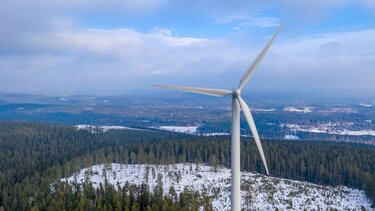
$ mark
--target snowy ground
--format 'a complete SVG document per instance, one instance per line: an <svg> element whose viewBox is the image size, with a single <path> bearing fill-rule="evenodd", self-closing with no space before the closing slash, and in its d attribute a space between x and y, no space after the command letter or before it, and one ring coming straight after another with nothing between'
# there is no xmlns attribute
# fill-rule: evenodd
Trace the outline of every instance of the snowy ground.
<svg viewBox="0 0 375 211"><path fill-rule="evenodd" d="M286 127L290 129L290 130L294 132L298 131L314 133L325 133L329 134L346 135L361 136L366 135L375 136L375 130L353 130L341 129L339 123L328 123L326 124L321 124L314 126L307 126L292 124L281 124L280 127Z"/></svg>
<svg viewBox="0 0 375 211"><path fill-rule="evenodd" d="M284 139L289 140L300 140L300 137L296 135L286 135L285 134Z"/></svg>
<svg viewBox="0 0 375 211"><path fill-rule="evenodd" d="M170 186L174 186L177 193L180 193L185 187L202 192L206 192L212 199L213 205L215 210L230 210L230 169L221 167L215 170L212 166L191 164L159 165L137 165L115 164L103 164L84 169L70 177L61 180L71 182L75 181L82 182L88 179L92 182L95 187L104 182L106 176L110 183L124 185L127 181L133 184L138 184L147 183L152 190L157 183L158 174L162 177L163 187L164 193L168 193ZM336 188L317 185L310 183L277 178L246 172L241 172L241 190L242 198L241 205L247 210L275 210L275 208L282 210L290 209L293 210L329 210L333 209L342 210L360 210L362 206L368 210L375 210L370 207L370 202L365 196L364 192L360 190L343 187ZM148 177L145 176L148 168Z"/></svg>
<svg viewBox="0 0 375 211"><path fill-rule="evenodd" d="M204 133L201 135L206 136L228 136L231 134L229 133L217 132L215 133Z"/></svg>
<svg viewBox="0 0 375 211"><path fill-rule="evenodd" d="M174 132L183 133L192 134L196 134L197 132L197 130L198 126L158 126L160 127L156 127L158 128L156 129L163 130Z"/></svg>
<svg viewBox="0 0 375 211"><path fill-rule="evenodd" d="M361 103L358 105L365 107L372 107L372 105L370 104L365 103Z"/></svg>
<svg viewBox="0 0 375 211"><path fill-rule="evenodd" d="M300 109L293 107L286 107L282 110L285 111L290 112L305 113L311 113L312 111L312 107L305 107L301 109Z"/></svg>
<svg viewBox="0 0 375 211"><path fill-rule="evenodd" d="M303 131L301 132L320 133L335 134L342 135L346 135L359 136L366 135L375 136L375 130L366 129L364 130L354 130L342 129L354 123L346 123L349 125L344 125L337 123L328 123L324 124L320 124L311 126L307 126L294 124L281 124L280 127L289 128L292 132ZM157 127L151 127L152 129L163 130L173 132L183 133L195 135L212 136L227 136L231 133L220 132L208 133L199 134L197 130L198 130L199 126L159 126ZM87 130L93 133L99 133L106 132L110 130L144 130L146 129L135 128L120 126L98 126L81 124L74 126L79 130ZM296 140L301 138L293 135L286 135L283 139ZM365 123L372 123L372 120L366 120ZM247 135L242 135L242 137L252 137ZM301 110L297 112L302 112Z"/></svg>
<svg viewBox="0 0 375 211"><path fill-rule="evenodd" d="M97 126L91 125L79 124L81 125L76 125L74 126L78 129L76 130L87 130L91 132L92 133L103 132L103 133L108 131L111 130L145 130L143 129L135 128L120 126Z"/></svg>

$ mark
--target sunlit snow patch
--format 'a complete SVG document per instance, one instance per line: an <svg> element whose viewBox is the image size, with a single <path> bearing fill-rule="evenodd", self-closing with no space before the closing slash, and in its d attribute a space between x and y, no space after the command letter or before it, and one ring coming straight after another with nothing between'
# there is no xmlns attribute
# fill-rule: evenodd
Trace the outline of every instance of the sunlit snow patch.
<svg viewBox="0 0 375 211"><path fill-rule="evenodd" d="M196 134L197 132L197 130L198 126L160 126L155 128L158 128L156 129L162 130L174 132L183 133L192 134Z"/></svg>
<svg viewBox="0 0 375 211"><path fill-rule="evenodd" d="M349 130L340 128L340 124L338 123L330 123L332 122L324 124L320 124L313 126L309 126L293 124L281 124L280 127L285 127L290 129L291 131L295 132L302 131L300 132L320 133L331 134L342 135L363 136L367 135L370 136L375 136L375 130ZM346 125L351 125L354 123L348 122L347 121Z"/></svg>
<svg viewBox="0 0 375 211"><path fill-rule="evenodd" d="M305 113L311 113L312 111L312 107L304 107L303 109L299 109L294 107L286 107L282 110L285 111L290 112Z"/></svg>
<svg viewBox="0 0 375 211"><path fill-rule="evenodd" d="M96 126L92 125L80 124L81 125L76 125L74 126L78 129L76 130L86 130L92 132L90 133L106 132L110 130L139 130L143 131L145 129L135 128L128 127L122 126Z"/></svg>
<svg viewBox="0 0 375 211"><path fill-rule="evenodd" d="M254 109L254 111L265 112L272 112L276 110L275 108L268 109L256 108L258 109Z"/></svg>
<svg viewBox="0 0 375 211"><path fill-rule="evenodd" d="M206 136L227 136L231 134L229 133L220 132L217 132L213 133L204 133L201 135Z"/></svg>
<svg viewBox="0 0 375 211"><path fill-rule="evenodd" d="M300 137L296 135L286 135L285 134L284 139L289 140L300 140Z"/></svg>
<svg viewBox="0 0 375 211"><path fill-rule="evenodd" d="M370 104L362 103L358 104L363 107L371 107L373 105Z"/></svg>

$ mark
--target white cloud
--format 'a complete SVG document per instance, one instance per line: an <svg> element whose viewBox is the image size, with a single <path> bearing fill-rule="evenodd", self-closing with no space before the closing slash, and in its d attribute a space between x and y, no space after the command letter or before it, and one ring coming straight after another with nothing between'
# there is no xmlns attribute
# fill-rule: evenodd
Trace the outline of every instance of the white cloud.
<svg viewBox="0 0 375 211"><path fill-rule="evenodd" d="M258 72L263 78L271 76L279 80L274 80L273 85L276 86L293 88L302 90L306 89L311 90L360 90L375 90L375 84L372 82L375 77L375 55L373 50L375 47L375 30L360 31L322 34L318 36L300 38L291 40L275 45L268 56L263 66L266 71ZM265 72L269 72L267 76Z"/></svg>
<svg viewBox="0 0 375 211"><path fill-rule="evenodd" d="M174 30L173 29L169 29L158 27L154 27L151 31L150 33L164 36L172 36Z"/></svg>
<svg viewBox="0 0 375 211"><path fill-rule="evenodd" d="M161 70L155 70L150 73L157 75L160 74L162 74L165 72Z"/></svg>
<svg viewBox="0 0 375 211"><path fill-rule="evenodd" d="M163 47L170 46L188 46L208 41L205 39L190 37L176 37L171 35L151 32L152 33L144 33L135 31L135 30L123 28L118 28L116 29L66 29L53 34L47 38L43 38L43 42L49 41L52 46L52 42L61 47L66 47L73 50L82 51L88 51L94 53L117 55L128 55L136 52L140 49L144 50L148 48L152 51L155 46Z"/></svg>
<svg viewBox="0 0 375 211"><path fill-rule="evenodd" d="M280 25L280 22L278 18L272 17L268 17L262 16L258 14L252 14L250 15L235 15L223 16L216 19L215 22L217 24L222 24L233 23L243 27L246 26L246 27L250 26L267 27L272 27Z"/></svg>
<svg viewBox="0 0 375 211"><path fill-rule="evenodd" d="M133 89L148 89L152 83L176 83L184 85L202 85L214 87L233 88L237 83L239 78L255 57L266 42L269 37L253 42L245 40L235 44L230 40L220 39L204 39L192 37L177 37L173 35L149 32L145 33L126 28L106 29L85 28L74 26L68 24L41 35L35 33L24 36L23 45L14 50L14 55L0 56L0 90L12 92L59 93L96 93L104 94L129 92ZM375 65L375 30L324 34L316 36L281 41L277 40L254 76L257 80L251 80L250 89L278 90L295 89L339 89L352 88L374 89ZM251 43L258 43L255 47L249 48Z"/></svg>
<svg viewBox="0 0 375 211"><path fill-rule="evenodd" d="M139 13L138 16L165 7L171 7L167 0L123 1L117 0L103 1L95 0L73 1L62 1L33 0L21 3L16 1L5 1L0 9L0 76L0 91L45 93L46 94L63 92L68 93L119 94L129 92L134 88L146 89L154 82L175 83L230 88L236 85L239 78L255 57L268 39L253 37L242 37L237 33L222 39L179 36L173 28L156 27L147 32L141 32L135 29L123 27L101 28L93 26L88 27L84 20L71 14L94 14L99 11L105 16L115 17L122 13ZM375 34L374 30L326 34L298 38L286 28L281 34L254 76L259 79L251 81L250 86L255 85L261 89L302 89L306 87L326 89L341 89L349 87L362 87L375 90L373 81L375 61ZM254 12L249 13L249 8L258 8L264 5L280 5L296 19L311 16L318 16L323 13L348 4L348 0L318 1L304 1L290 0L279 2L268 0L264 3L242 2L218 2L219 6L212 6L208 3L200 1L186 2L186 10L204 4L208 4L206 10L221 10L208 14L207 20L215 19L218 24L234 23L232 28L237 29L250 26L267 27L279 25L279 19ZM372 5L372 1L358 0L363 5ZM244 15L229 15L235 6L233 14Z"/></svg>
<svg viewBox="0 0 375 211"><path fill-rule="evenodd" d="M23 44L21 49L13 49L13 53L6 56L0 56L0 74L4 76L0 78L0 90L12 92L20 92L24 91L38 93L81 92L108 93L118 92L126 87L126 92L135 87L147 88L154 76L161 75L170 75L189 76L194 71L200 71L208 67L201 62L212 66L213 68L205 72L219 71L228 68L224 61L229 59L222 53L227 46L221 40L213 40L190 37L179 37L162 34L144 33L125 28L111 29L105 29L85 28L68 25L58 27L44 34L32 33L22 36ZM229 54L234 50L228 50ZM189 67L192 71L186 71ZM12 86L16 82L17 86Z"/></svg>
<svg viewBox="0 0 375 211"><path fill-rule="evenodd" d="M168 0L78 0L80 1L72 0L56 0L52 1L48 0L29 0L28 2L35 7L40 7L45 8L51 10L59 11L79 9L84 9L84 12L101 10L103 12L108 12L105 10L109 10L113 12L123 11L130 12L134 11L138 12L145 11L153 9L157 9L163 6ZM14 0L18 5L22 6L23 1L18 0Z"/></svg>

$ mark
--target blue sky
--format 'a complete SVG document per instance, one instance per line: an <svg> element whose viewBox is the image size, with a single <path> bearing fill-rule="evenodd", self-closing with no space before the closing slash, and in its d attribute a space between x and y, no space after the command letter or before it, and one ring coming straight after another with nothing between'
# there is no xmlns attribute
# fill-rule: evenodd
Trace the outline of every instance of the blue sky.
<svg viewBox="0 0 375 211"><path fill-rule="evenodd" d="M247 87L248 92L304 92L353 93L375 95L375 0L287 0L283 1L269 0L262 1L186 0L175 1L169 0L83 0L79 1L67 0L31 0L26 2L18 0L4 0L0 9L0 92L58 95L81 94L117 95L136 93L162 92L151 87L155 83L214 87L231 89L236 87L242 74L281 23L286 24L278 38Z"/></svg>

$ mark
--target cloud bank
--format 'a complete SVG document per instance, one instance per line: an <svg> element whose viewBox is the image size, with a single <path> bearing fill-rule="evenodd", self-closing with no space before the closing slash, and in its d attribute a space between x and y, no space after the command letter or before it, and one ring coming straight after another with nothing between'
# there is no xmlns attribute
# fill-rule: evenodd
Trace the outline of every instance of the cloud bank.
<svg viewBox="0 0 375 211"><path fill-rule="evenodd" d="M301 1L290 0L281 2L271 1L250 3L243 1L228 2L221 1L210 7L210 2L192 1L181 1L175 7L167 0L122 1L118 0L102 1L65 1L59 0L52 2L44 0L34 0L26 2L16 1L5 1L0 10L0 37L0 92L23 92L44 94L128 94L137 91L145 92L152 91L151 84L158 83L235 88L243 72L251 63L283 18L276 14L266 15L255 10L247 13L243 12L246 8L254 7L261 11L268 8L282 8L279 15L288 11L291 18L304 16L306 20L317 14L322 14L352 3L345 0L319 1ZM282 91L305 90L364 90L371 91L375 90L375 84L372 80L375 76L375 29L305 34L295 35L291 29L294 22L288 23L248 86L249 90ZM125 14L125 19L150 15L155 18L158 12L175 15L171 9L202 16L216 29L222 27L229 32L219 36L194 36L179 32L173 27L165 27L163 22L155 22L152 27L145 30L127 26L111 26L105 27L87 23L86 18L91 18L93 14L99 14L112 20ZM357 0L358 4L372 10L372 1ZM253 31L232 30L226 26L231 26ZM256 30L263 33L252 36L246 35ZM206 16L201 14L209 10L213 10ZM190 30L195 30L193 22Z"/></svg>

